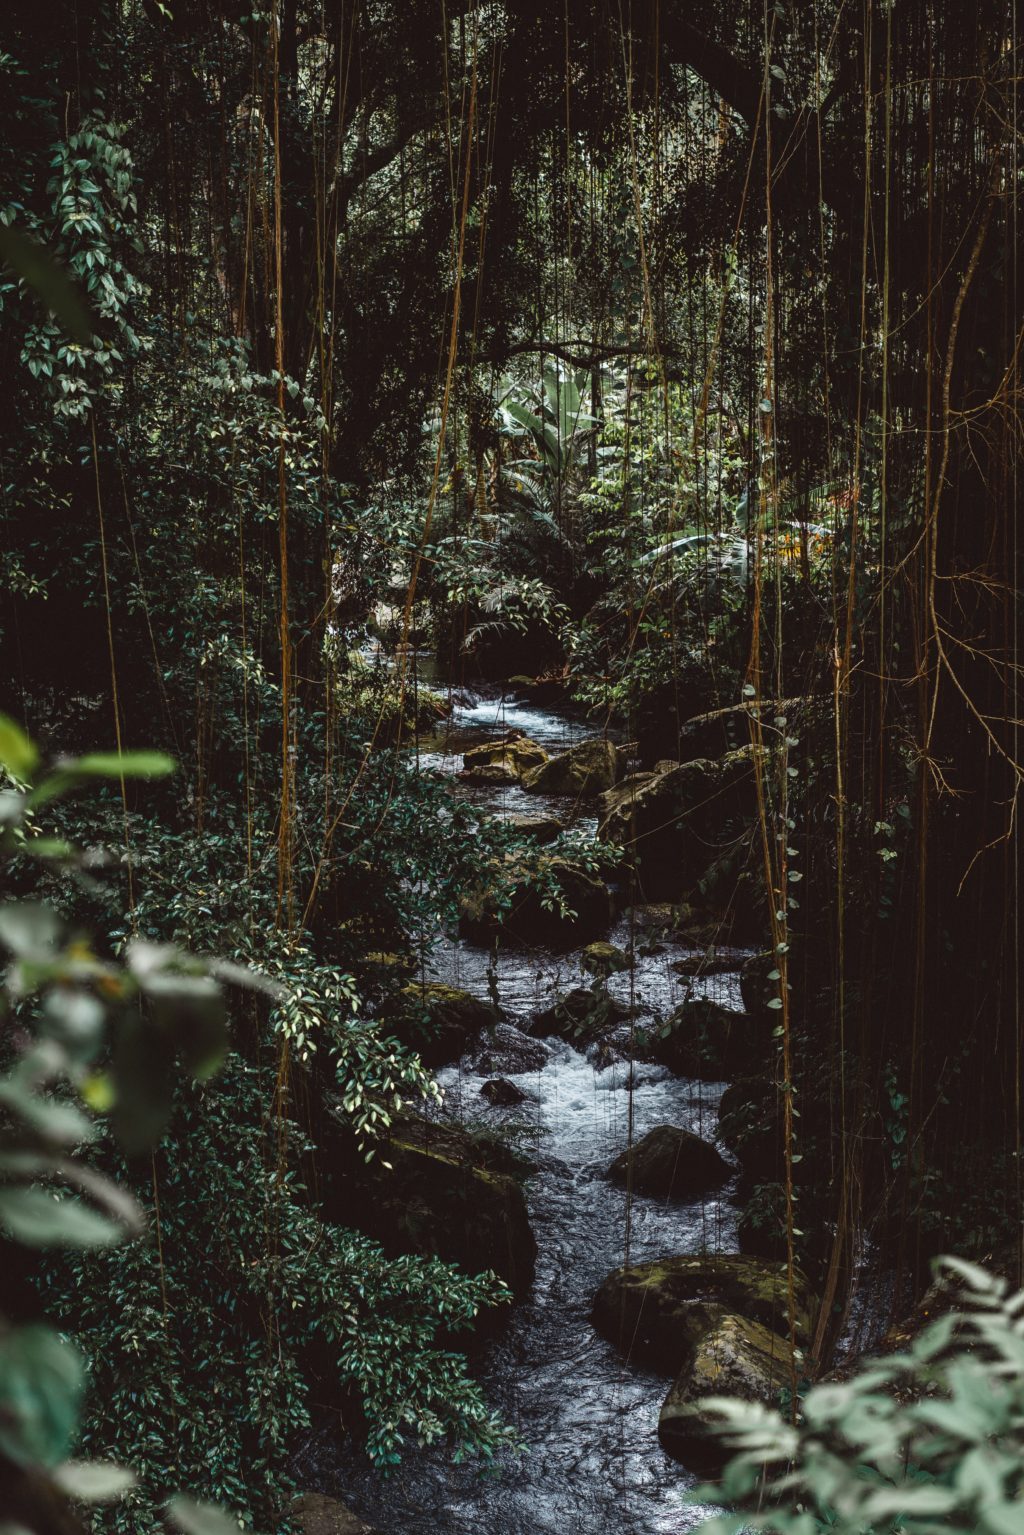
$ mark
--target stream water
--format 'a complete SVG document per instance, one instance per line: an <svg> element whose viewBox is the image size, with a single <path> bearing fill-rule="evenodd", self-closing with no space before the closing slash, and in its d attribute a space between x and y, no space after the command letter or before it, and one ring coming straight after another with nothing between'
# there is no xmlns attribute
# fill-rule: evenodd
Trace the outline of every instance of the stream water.
<svg viewBox="0 0 1024 1535"><path fill-rule="evenodd" d="M692 1529L708 1512L684 1500L696 1478L662 1452L657 1436L658 1411L670 1381L629 1363L588 1322L592 1295L609 1271L622 1263L699 1250L737 1251L731 1184L704 1200L682 1205L635 1195L627 1216L625 1194L604 1177L609 1164L628 1142L664 1122L714 1137L723 1085L679 1079L658 1066L619 1060L606 1064L554 1038L539 1047L527 1072L521 1059L492 1050L484 1063L472 1055L440 1073L446 1117L507 1130L537 1163L525 1192L539 1251L535 1283L501 1332L480 1348L473 1365L490 1401L529 1447L484 1474L473 1463L457 1467L443 1450L410 1450L396 1472L383 1482L328 1423L312 1438L298 1467L308 1484L341 1499L384 1535L655 1535ZM523 1026L583 978L579 954L507 949L497 955L466 942L447 940L430 957L435 977L486 998L493 986L510 1024ZM712 995L728 1006L741 1007L737 973L685 979L672 966L693 952L643 928L643 912L624 916L608 937L636 953L633 971L612 977L609 990L634 1007L639 1020L666 1015L688 995ZM420 755L422 770L454 773L467 745L515 727L554 752L592 732L566 714L492 698L464 697L453 714L446 740ZM497 814L567 813L565 800L545 802L517 788L467 790ZM509 1109L490 1105L479 1093L485 1079L507 1076L527 1095L524 1102Z"/></svg>

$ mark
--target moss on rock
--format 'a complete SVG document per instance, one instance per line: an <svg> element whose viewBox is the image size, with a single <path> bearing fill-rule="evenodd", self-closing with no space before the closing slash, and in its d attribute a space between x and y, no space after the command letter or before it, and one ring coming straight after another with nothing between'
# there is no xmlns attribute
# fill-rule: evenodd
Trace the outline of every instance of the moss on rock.
<svg viewBox="0 0 1024 1535"><path fill-rule="evenodd" d="M710 1326L708 1318L727 1310L771 1329L788 1333L788 1284L785 1264L749 1256L696 1254L661 1259L655 1262L619 1268L608 1275L596 1294L591 1314L595 1329L632 1355L672 1374L682 1368L697 1340ZM816 1304L807 1280L798 1269L795 1274L796 1318L799 1337L809 1338Z"/></svg>
<svg viewBox="0 0 1024 1535"><path fill-rule="evenodd" d="M735 1314L723 1313L693 1347L661 1409L658 1429L661 1445L673 1458L697 1467L716 1465L730 1454L714 1431L700 1400L709 1396L727 1396L770 1404L791 1378L791 1352L788 1340L758 1323Z"/></svg>

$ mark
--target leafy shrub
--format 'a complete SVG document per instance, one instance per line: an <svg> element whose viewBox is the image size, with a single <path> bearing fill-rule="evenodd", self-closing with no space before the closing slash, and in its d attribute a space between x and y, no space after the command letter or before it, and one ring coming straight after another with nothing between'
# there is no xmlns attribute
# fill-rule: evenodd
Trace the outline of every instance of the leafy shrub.
<svg viewBox="0 0 1024 1535"><path fill-rule="evenodd" d="M732 1506L702 1526L705 1535L738 1535L742 1531L770 1530L782 1535L811 1535L825 1529L844 1535L1019 1535L1024 1527L1024 1292L1013 1292L1007 1281L957 1259L945 1258L940 1265L962 1283L957 1308L929 1323L905 1351L866 1361L847 1381L820 1383L805 1395L796 1426L765 1405L718 1398L706 1400L725 1442L737 1449L718 1485L700 1488L694 1497Z"/></svg>

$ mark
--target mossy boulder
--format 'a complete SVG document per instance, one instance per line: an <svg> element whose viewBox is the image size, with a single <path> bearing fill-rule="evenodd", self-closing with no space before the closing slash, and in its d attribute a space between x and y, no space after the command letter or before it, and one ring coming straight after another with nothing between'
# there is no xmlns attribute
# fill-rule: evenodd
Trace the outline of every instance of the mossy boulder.
<svg viewBox="0 0 1024 1535"><path fill-rule="evenodd" d="M402 1119L378 1145L374 1159L367 1165L342 1130L325 1182L324 1205L326 1218L360 1229L380 1242L388 1253L415 1252L453 1262L472 1275L491 1269L519 1296L530 1287L537 1251L519 1178L524 1166L514 1153L497 1143L485 1143L459 1127L431 1122L411 1115Z"/></svg>
<svg viewBox="0 0 1024 1535"><path fill-rule="evenodd" d="M622 759L616 746L611 741L596 739L581 742L530 771L524 778L524 787L532 793L592 798L612 787L621 775Z"/></svg>
<svg viewBox="0 0 1024 1535"><path fill-rule="evenodd" d="M659 773L633 775L602 800L599 836L625 846L647 901L657 901L694 889L715 857L747 831L757 811L754 749L748 745L717 759L695 759Z"/></svg>
<svg viewBox="0 0 1024 1535"><path fill-rule="evenodd" d="M389 1024L398 1039L419 1054L425 1065L435 1068L458 1061L485 1028L492 1028L501 1018L501 1013L492 1005L463 990L435 982L407 984L400 993L400 1009Z"/></svg>
<svg viewBox="0 0 1024 1535"><path fill-rule="evenodd" d="M559 999L550 1007L537 1014L530 1024L530 1033L543 1038L550 1036L560 1038L579 1048L601 1039L629 1017L629 1009L601 989L579 987L572 990Z"/></svg>
<svg viewBox="0 0 1024 1535"><path fill-rule="evenodd" d="M612 974L628 971L631 967L631 958L624 950L606 941L594 941L584 948L581 958L582 968L592 976L605 978Z"/></svg>
<svg viewBox="0 0 1024 1535"><path fill-rule="evenodd" d="M715 1433L705 1410L700 1405L702 1399L711 1396L726 1396L771 1404L791 1379L791 1348L787 1339L759 1323L735 1314L723 1313L693 1347L661 1409L658 1430L661 1446L675 1459L699 1469L720 1464L731 1453Z"/></svg>
<svg viewBox="0 0 1024 1535"><path fill-rule="evenodd" d="M501 913L490 890L470 891L463 898L459 930L472 941L488 944L498 932L526 946L540 946L563 951L596 937L608 928L613 916L612 897L608 885L572 860L556 855L546 855L544 869L557 883L570 914L565 915L544 905L542 890L532 883L513 887L509 907Z"/></svg>
<svg viewBox="0 0 1024 1535"><path fill-rule="evenodd" d="M484 743L468 749L463 756L464 770L468 773L476 773L489 768L499 768L508 775L510 782L518 782L529 772L540 767L548 761L548 753L528 736L510 735L499 741Z"/></svg>
<svg viewBox="0 0 1024 1535"><path fill-rule="evenodd" d="M674 1011L664 1029L650 1040L647 1054L679 1075L712 1081L726 1080L754 1069L767 1058L770 1042L770 1030L764 1022L724 1006L708 998L690 998Z"/></svg>
<svg viewBox="0 0 1024 1535"><path fill-rule="evenodd" d="M614 1182L627 1183L638 1193L680 1199L695 1198L727 1181L733 1171L715 1146L692 1132L672 1125L658 1125L613 1161L608 1173Z"/></svg>
<svg viewBox="0 0 1024 1535"><path fill-rule="evenodd" d="M788 1335L787 1265L750 1256L697 1254L661 1259L650 1263L618 1268L608 1275L595 1296L591 1316L596 1330L632 1356L668 1373L677 1373L722 1310ZM798 1337L808 1339L813 1322L814 1300L807 1279L796 1270L795 1291Z"/></svg>
<svg viewBox="0 0 1024 1535"><path fill-rule="evenodd" d="M338 1500L319 1493L304 1493L292 1501L288 1513L299 1535L375 1535L375 1531Z"/></svg>

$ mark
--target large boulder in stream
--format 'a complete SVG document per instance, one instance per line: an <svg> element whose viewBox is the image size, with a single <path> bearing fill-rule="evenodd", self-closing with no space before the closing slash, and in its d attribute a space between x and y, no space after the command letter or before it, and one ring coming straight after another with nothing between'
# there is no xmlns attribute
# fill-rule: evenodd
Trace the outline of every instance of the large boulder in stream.
<svg viewBox="0 0 1024 1535"><path fill-rule="evenodd" d="M774 1402L782 1388L791 1381L791 1348L787 1339L760 1324L723 1311L693 1346L661 1408L658 1429L660 1443L671 1457L697 1469L710 1469L721 1464L731 1452L715 1432L700 1401L709 1396L729 1396L747 1401Z"/></svg>
<svg viewBox="0 0 1024 1535"><path fill-rule="evenodd" d="M418 1053L425 1065L434 1069L457 1061L485 1029L493 1028L503 1016L495 1007L463 990L435 982L407 984L400 993L400 1010L388 1024L399 1041Z"/></svg>
<svg viewBox="0 0 1024 1535"><path fill-rule="evenodd" d="M609 995L601 986L590 988L575 988L535 1016L530 1025L530 1033L543 1038L551 1036L562 1039L581 1050L591 1043L601 1039L630 1016L628 1007Z"/></svg>
<svg viewBox="0 0 1024 1535"><path fill-rule="evenodd" d="M788 1334L788 1285L786 1264L742 1255L693 1254L618 1268L608 1275L595 1296L591 1316L596 1330L631 1356L673 1375L687 1364L698 1344L724 1313L734 1314L781 1334ZM796 1269L794 1283L798 1338L810 1338L815 1301L806 1278Z"/></svg>
<svg viewBox="0 0 1024 1535"><path fill-rule="evenodd" d="M733 1171L712 1143L685 1129L670 1125L658 1125L613 1161L608 1171L612 1181L627 1184L638 1193L682 1200L695 1198L727 1181Z"/></svg>
<svg viewBox="0 0 1024 1535"><path fill-rule="evenodd" d="M487 1036L474 1063L478 1071L511 1075L520 1075L541 1070L550 1059L550 1048L539 1039L530 1037L512 1024L500 1022Z"/></svg>
<svg viewBox="0 0 1024 1535"><path fill-rule="evenodd" d="M613 914L612 894L604 882L572 860L556 855L546 855L542 870L555 879L568 910L567 916L545 905L543 891L531 883L513 888L508 908L502 912L490 890L470 891L462 897L460 931L473 942L489 944L498 932L524 945L565 951L598 936L609 927Z"/></svg>
<svg viewBox="0 0 1024 1535"><path fill-rule="evenodd" d="M483 1083L480 1089L481 1095L491 1104L498 1107L509 1107L516 1106L528 1100L528 1095L514 1083L506 1078L496 1078Z"/></svg>
<svg viewBox="0 0 1024 1535"><path fill-rule="evenodd" d="M623 755L612 742L600 738L581 742L529 772L524 779L524 787L531 793L572 796L576 798L594 797L611 788L622 774Z"/></svg>
<svg viewBox="0 0 1024 1535"><path fill-rule="evenodd" d="M696 997L681 1004L658 1033L648 1042L648 1056L681 1076L710 1081L728 1080L742 1073L749 1073L767 1060L772 1033L767 1022L728 1008L706 997Z"/></svg>
<svg viewBox="0 0 1024 1535"><path fill-rule="evenodd" d="M698 759L669 767L663 772L633 774L601 796L599 837L624 845L634 866L646 901L670 898L695 889L707 869L721 852L743 837L757 813L754 747L746 746L717 759Z"/></svg>
<svg viewBox="0 0 1024 1535"><path fill-rule="evenodd" d="M377 1145L375 1158L367 1164L339 1121L337 1143L328 1147L323 1169L324 1217L360 1230L379 1241L388 1253L414 1252L456 1263L470 1275L492 1269L518 1295L524 1294L532 1281L537 1247L530 1225L520 1179L530 1167L507 1146L475 1136L459 1127L405 1115Z"/></svg>
<svg viewBox="0 0 1024 1535"><path fill-rule="evenodd" d="M460 776L464 781L483 784L518 784L531 771L544 765L549 760L545 750L528 737L521 735L509 735L499 741L485 743L468 749L463 756L464 771Z"/></svg>

